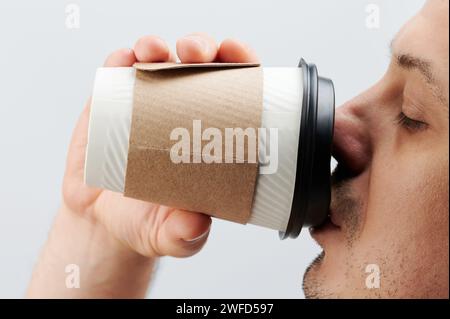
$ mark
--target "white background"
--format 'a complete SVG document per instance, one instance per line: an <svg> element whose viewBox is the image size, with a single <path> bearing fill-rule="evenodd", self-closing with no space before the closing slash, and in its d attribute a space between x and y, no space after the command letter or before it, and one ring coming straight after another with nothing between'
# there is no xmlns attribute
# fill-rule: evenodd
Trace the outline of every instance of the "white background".
<svg viewBox="0 0 450 319"><path fill-rule="evenodd" d="M370 86L382 75L389 61L389 43L402 24L420 8L424 0L374 0L246 1L242 0L210 1L65 1L1 0L0 5L0 275L0 297L23 297L35 262L60 203L60 191L66 151L73 126L90 92L96 67L100 66L108 53L118 48L132 46L138 37L147 34L161 35L173 48L177 38L193 31L206 31L219 40L229 37L237 37L254 47L265 66L295 66L301 56L316 63L321 74L334 79L338 105ZM253 226L242 226L215 220L209 242L201 253L190 259L163 258L148 297L214 298L225 297L302 298L301 279L308 264L320 252L305 230L297 240L278 241L277 233ZM78 4L80 9L80 29L67 29L65 7L70 3ZM366 6L372 2L380 6L380 29L366 28Z"/></svg>

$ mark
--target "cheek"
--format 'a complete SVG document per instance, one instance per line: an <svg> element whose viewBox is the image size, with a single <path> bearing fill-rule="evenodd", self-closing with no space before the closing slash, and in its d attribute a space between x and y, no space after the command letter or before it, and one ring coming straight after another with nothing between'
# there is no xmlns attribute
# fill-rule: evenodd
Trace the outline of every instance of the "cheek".
<svg viewBox="0 0 450 319"><path fill-rule="evenodd" d="M364 288L364 284L366 276L365 267L370 264L378 265L381 272L381 281L384 289L374 293L413 296L439 284L436 278L448 278L448 236L449 232L448 211L449 199L448 152L422 152L397 151L385 146L383 153L379 151L374 155L368 175L365 179L369 184L360 195L367 201L366 209L360 235L349 255L343 254L351 260L350 275L345 279L364 294L373 293Z"/></svg>
<svg viewBox="0 0 450 319"><path fill-rule="evenodd" d="M448 231L449 179L448 152L441 152L431 149L420 151L412 149L403 151L391 150L378 154L373 159L371 170L367 212L365 230L373 229L379 231L391 231L397 238L402 234L406 235L408 240L413 240L417 237L423 237L425 231L436 231L443 228L442 222L446 222Z"/></svg>
<svg viewBox="0 0 450 319"><path fill-rule="evenodd" d="M371 168L367 212L359 244L367 254L365 259L375 260L388 270L387 275L408 282L415 282L418 286L426 283L428 275L433 276L428 270L438 265L448 264L448 237L449 233L448 208L449 182L448 153L438 152L401 152L390 150L374 156ZM399 271L406 269L406 273ZM448 268L444 266L439 269Z"/></svg>
<svg viewBox="0 0 450 319"><path fill-rule="evenodd" d="M436 227L434 223L448 220L448 184L449 180L448 133L438 131L433 127L424 132L410 133L405 129L399 126L379 121L380 132L376 138L376 146L370 166L370 179L368 199L367 228L390 233L397 238L402 234L413 237L404 240L412 240L419 233ZM386 118L392 118L392 114Z"/></svg>

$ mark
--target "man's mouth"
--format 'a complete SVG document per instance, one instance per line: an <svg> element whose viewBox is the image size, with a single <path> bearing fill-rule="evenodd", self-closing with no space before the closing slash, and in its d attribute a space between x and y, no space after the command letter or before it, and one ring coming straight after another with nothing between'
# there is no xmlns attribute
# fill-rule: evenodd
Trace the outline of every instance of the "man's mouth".
<svg viewBox="0 0 450 319"><path fill-rule="evenodd" d="M341 202L345 202L344 198L342 195L343 191L345 194L345 184L354 176L349 168L341 162L340 162L334 171L332 177L332 198L329 213L326 219L321 225L313 227L310 230L311 235L322 247L329 240L338 240L342 235L344 223L343 217L344 211L337 211L344 208Z"/></svg>
<svg viewBox="0 0 450 319"><path fill-rule="evenodd" d="M358 228L362 211L362 204L358 195L360 193L354 190L357 184L358 178L364 171L365 166L368 161L369 151L366 149L368 144L361 143L354 137L358 135L355 125L355 134L348 134L348 127L342 131L343 127L338 125L335 128L335 139L333 143L332 155L338 164L334 170L331 178L332 190L332 196L328 217L321 225L311 228L310 232L312 236L322 247L328 242L332 243L338 241L342 241Z"/></svg>
<svg viewBox="0 0 450 319"><path fill-rule="evenodd" d="M313 239L323 248L326 246L329 241L334 241L339 239L341 232L341 227L334 223L331 215L329 215L325 221L321 225L314 227L310 228L310 233Z"/></svg>
<svg viewBox="0 0 450 319"><path fill-rule="evenodd" d="M329 214L323 223L321 225L313 227L311 229L313 233L325 231L331 229L333 229L340 230L341 228L339 221L337 219L335 214L332 214L331 210Z"/></svg>

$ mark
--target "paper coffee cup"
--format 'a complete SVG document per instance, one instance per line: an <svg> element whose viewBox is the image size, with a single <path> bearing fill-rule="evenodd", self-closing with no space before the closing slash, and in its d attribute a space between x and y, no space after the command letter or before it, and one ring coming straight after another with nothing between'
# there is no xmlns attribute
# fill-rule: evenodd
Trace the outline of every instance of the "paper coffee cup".
<svg viewBox="0 0 450 319"><path fill-rule="evenodd" d="M261 117L261 128L267 129L268 134L258 140L259 159L260 165L254 193L251 213L248 223L280 231L282 237L289 236L294 237L298 235L301 227L305 222L305 218L300 218L305 212L298 213L293 211L298 205L295 198L301 188L299 174L302 148L299 148L306 135L302 123L308 120L308 116L324 117L323 121L330 122L329 114L305 114L304 106L310 102L311 80L315 68L305 65L294 68L263 68L263 101ZM85 181L87 185L124 194L129 147L136 69L132 67L99 68L96 73L91 106L85 169ZM329 178L330 141L325 141L331 137L324 136L322 145L325 161L328 155L328 171L321 174L320 183L327 183L326 176ZM333 92L327 81L326 96L321 101L317 98L315 108L321 102L326 104L328 113L334 108ZM325 196L318 201L323 201L322 206L327 208L329 201L325 184ZM328 123L327 131L323 134L332 134L332 123ZM305 174L311 178L313 163L309 163L310 174ZM271 142L276 134L276 148ZM322 81L326 80L317 77L315 85ZM327 215L315 217L316 221L322 219ZM308 90L304 89L306 83Z"/></svg>

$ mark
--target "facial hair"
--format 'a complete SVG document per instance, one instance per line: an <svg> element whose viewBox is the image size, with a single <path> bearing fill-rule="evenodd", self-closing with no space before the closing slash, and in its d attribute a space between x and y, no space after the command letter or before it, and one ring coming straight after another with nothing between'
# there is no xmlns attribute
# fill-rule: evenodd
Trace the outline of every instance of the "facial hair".
<svg viewBox="0 0 450 319"><path fill-rule="evenodd" d="M361 217L362 202L352 193L351 182L354 176L348 168L339 163L332 174L332 198L330 207L334 214L338 215L340 220L342 221L341 230L345 232L346 241L348 248L351 248L358 236L358 231L360 227ZM313 270L321 266L326 252L322 251L313 261L308 267L304 274L303 283L303 289L306 298L324 298L331 297L331 294L326 292L323 288L321 281L311 274Z"/></svg>

